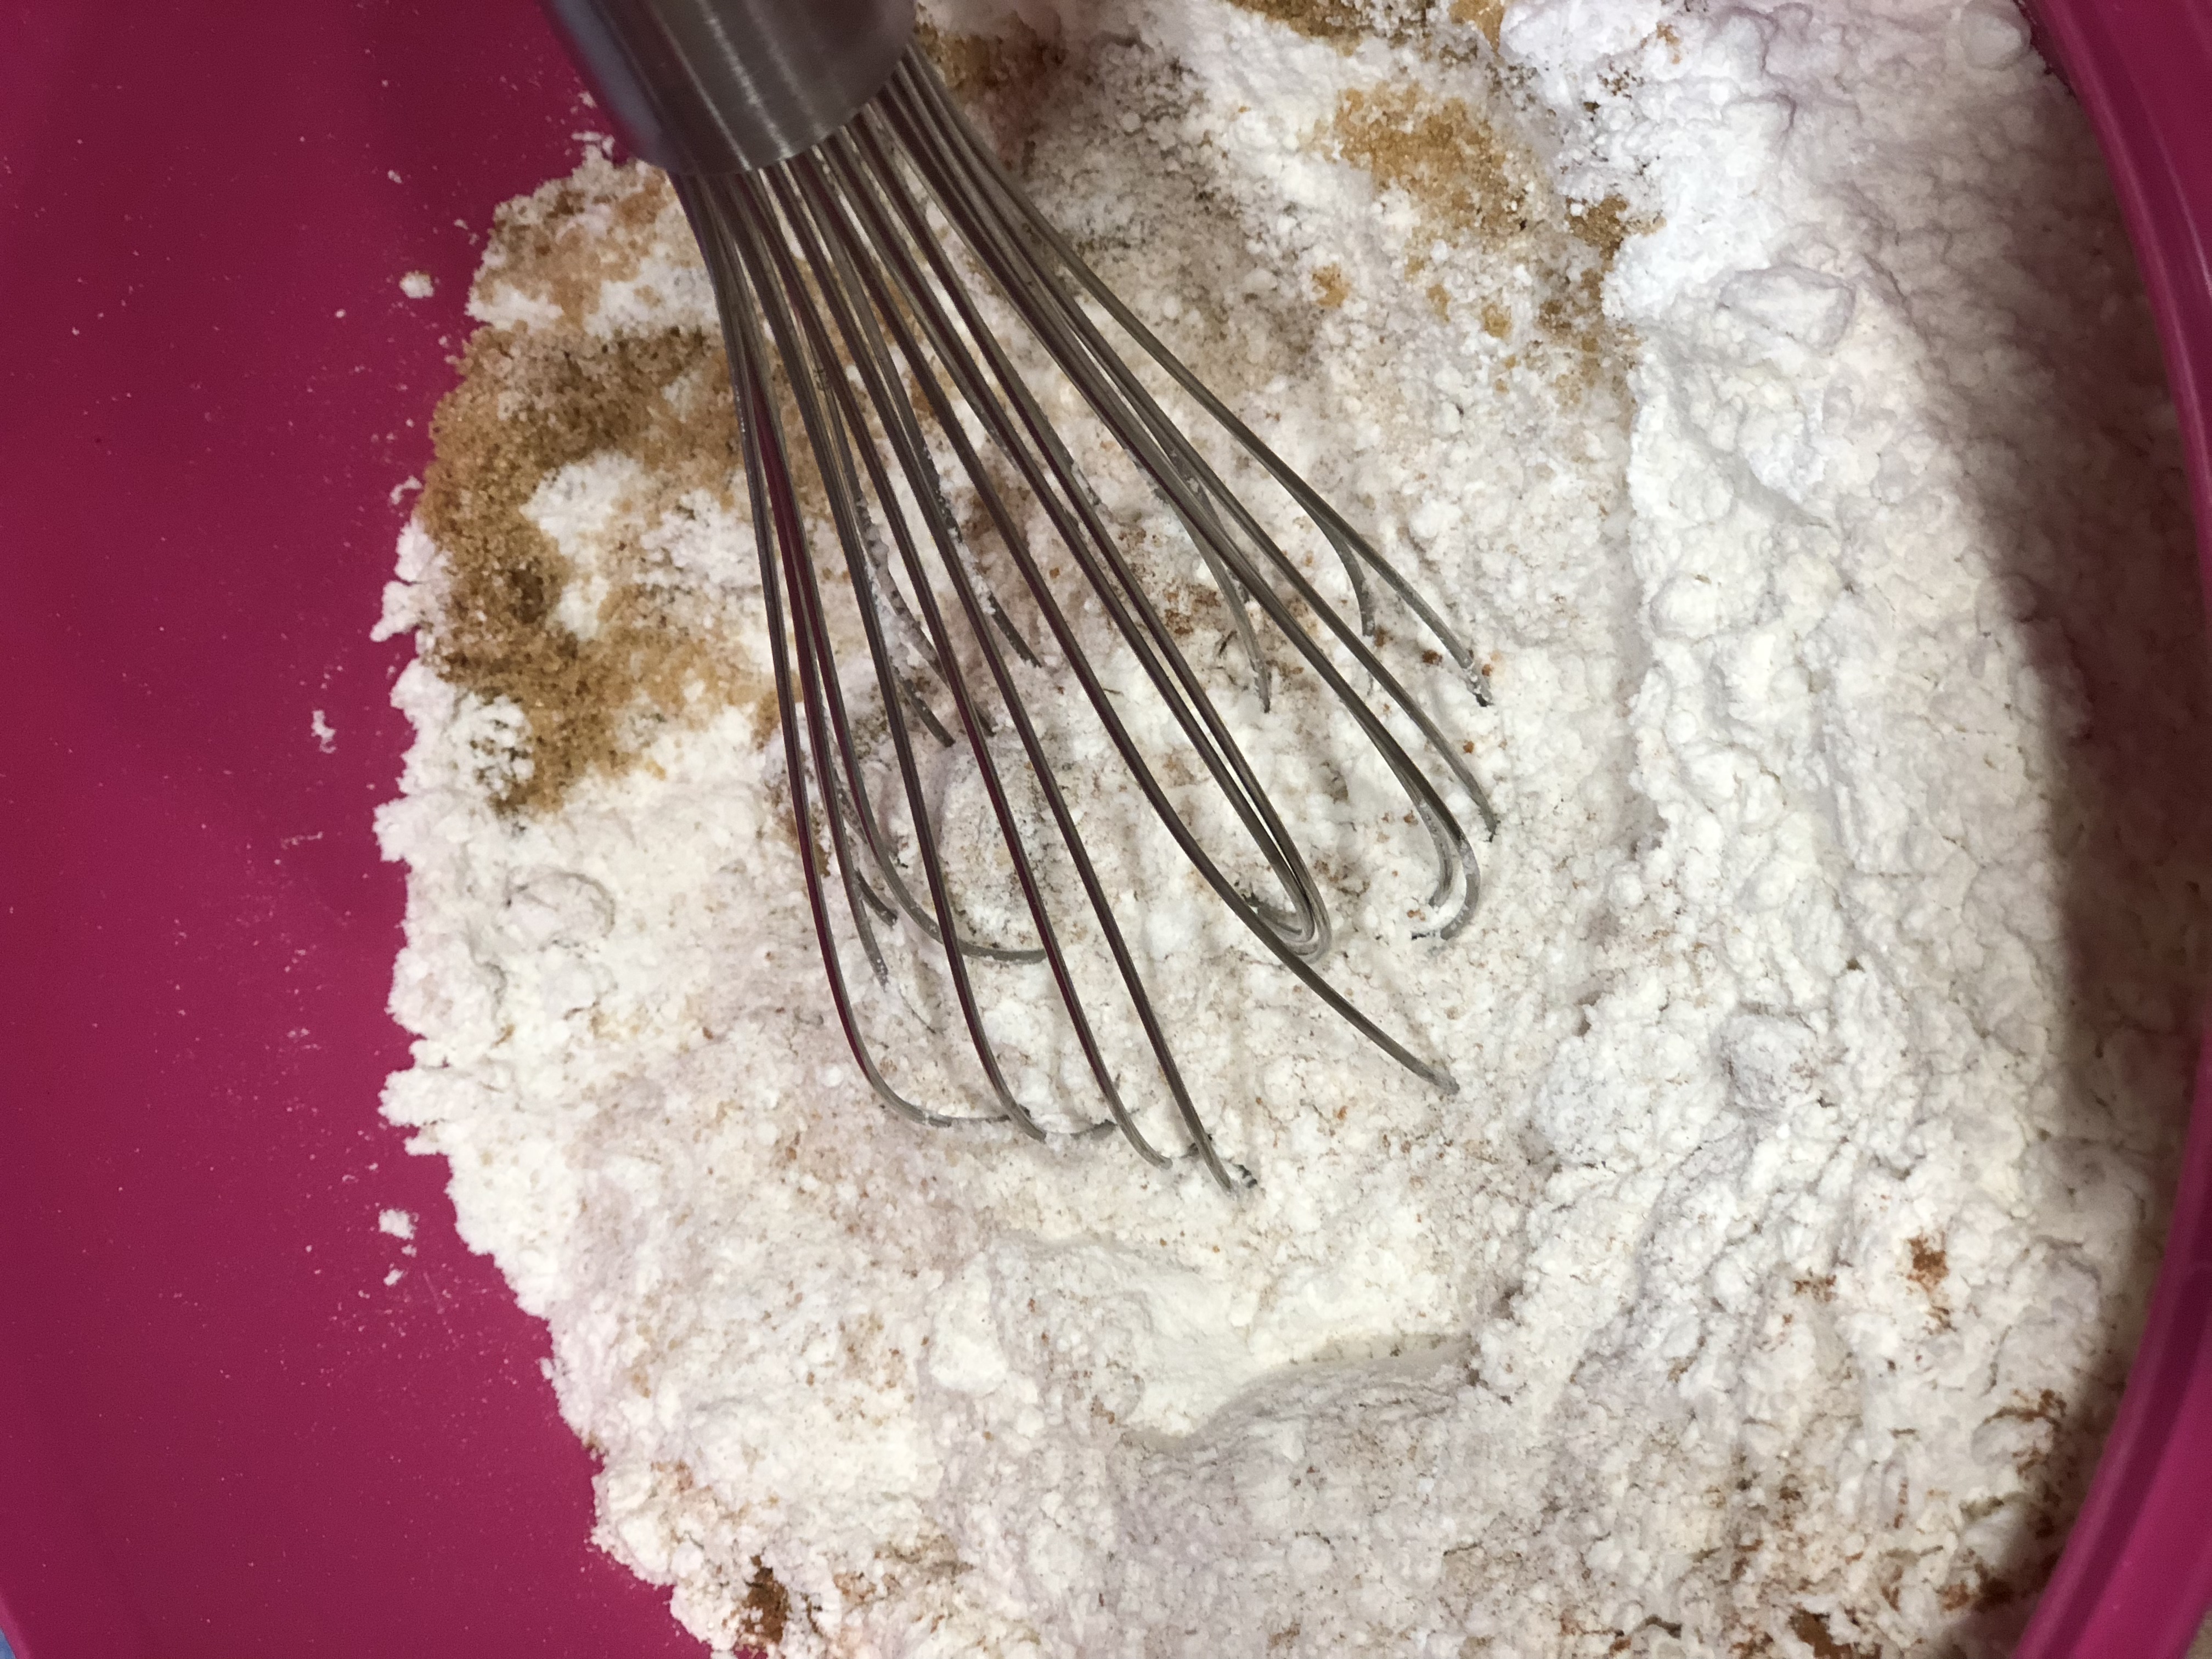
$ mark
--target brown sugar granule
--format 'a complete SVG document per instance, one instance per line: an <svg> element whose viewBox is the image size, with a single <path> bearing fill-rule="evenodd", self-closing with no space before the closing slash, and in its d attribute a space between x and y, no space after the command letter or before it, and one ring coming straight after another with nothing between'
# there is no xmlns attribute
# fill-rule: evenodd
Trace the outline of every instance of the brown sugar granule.
<svg viewBox="0 0 2212 1659"><path fill-rule="evenodd" d="M656 249L690 247L665 177L644 168L603 168L561 180L501 211L483 280L552 312L531 325L483 328L460 359L461 378L432 419L434 454L417 512L442 557L434 609L420 630L423 655L443 678L485 702L507 703L523 716L514 752L495 773L495 805L508 813L554 808L582 777L625 771L670 722L695 723L726 708L750 706L759 732L774 720L773 697L736 637L750 619L730 616L711 590L668 580L645 544L650 531L700 492L733 510L738 434L720 336L695 327L610 335L586 328L605 282L634 278ZM562 601L579 573L526 511L539 486L563 468L602 454L629 457L640 469L594 561L604 591L589 623L563 621Z"/></svg>
<svg viewBox="0 0 2212 1659"><path fill-rule="evenodd" d="M1538 279L1532 313L1538 343L1551 349L1548 372L1562 390L1580 396L1620 373L1627 342L1602 312L1603 281L1626 237L1645 228L1620 196L1586 204L1561 198L1534 151L1522 139L1464 98L1439 98L1418 87L1400 85L1343 93L1322 142L1344 161L1369 171L1378 188L1404 192L1434 236L1468 244L1485 258L1462 268L1480 274L1520 266ZM1483 331L1501 342L1512 337L1514 313L1500 294L1476 297ZM1425 289L1430 306L1441 316L1450 315L1450 294L1437 283ZM1428 252L1418 249L1409 259L1408 276L1419 275L1431 263Z"/></svg>
<svg viewBox="0 0 2212 1659"><path fill-rule="evenodd" d="M1330 42L1347 49L1360 39L1369 37L1390 40L1404 40L1420 31L1426 9L1416 0L1231 0L1244 9L1278 21L1311 39Z"/></svg>
<svg viewBox="0 0 2212 1659"><path fill-rule="evenodd" d="M434 452L418 511L447 560L441 611L426 630L426 655L443 678L488 701L507 699L526 720L523 766L504 786L497 804L509 811L551 807L587 772L623 770L641 746L639 724L763 697L766 689L738 668L716 618L666 589L616 579L589 638L564 627L555 615L573 572L568 559L522 510L542 482L562 467L609 450L635 457L664 495L703 487L727 498L736 460L736 433L720 340L687 331L600 339L574 333L483 330L466 348L461 382L441 403L431 425Z"/></svg>
<svg viewBox="0 0 2212 1659"><path fill-rule="evenodd" d="M1569 228L1576 237L1593 248L1609 264L1630 235L1656 228L1655 223L1632 219L1628 203L1618 194L1610 194L1595 203L1573 203L1569 208Z"/></svg>
<svg viewBox="0 0 2212 1659"><path fill-rule="evenodd" d="M1924 1235L1917 1235L1906 1242L1911 1264L1906 1276L1929 1297L1931 1316L1939 1329L1948 1329L1951 1325L1951 1314L1942 1291L1948 1272L1948 1255L1943 1245Z"/></svg>
<svg viewBox="0 0 2212 1659"><path fill-rule="evenodd" d="M983 35L942 30L926 20L918 22L916 39L972 119L985 129L1006 160L1017 160L1028 143L1068 60L1060 43L1045 38L1017 16L1007 20L1003 33Z"/></svg>
<svg viewBox="0 0 2212 1659"><path fill-rule="evenodd" d="M1340 265L1330 264L1317 267L1312 274L1312 280L1318 293L1320 305L1326 309L1340 309L1351 296L1351 286Z"/></svg>
<svg viewBox="0 0 2212 1659"><path fill-rule="evenodd" d="M1449 14L1453 21L1478 30L1492 46L1498 43L1504 17L1504 0L1452 0Z"/></svg>
<svg viewBox="0 0 2212 1659"><path fill-rule="evenodd" d="M1844 1642L1833 1636L1826 1616L1801 1608L1793 1613L1790 1620L1790 1631L1820 1659L1881 1659L1880 1648Z"/></svg>
<svg viewBox="0 0 2212 1659"><path fill-rule="evenodd" d="M1346 42L1366 35L1374 23L1370 9L1355 0L1234 0L1244 9L1284 24L1303 34L1316 40Z"/></svg>
<svg viewBox="0 0 2212 1659"><path fill-rule="evenodd" d="M1916 1235L1907 1242L1911 1264L1908 1277L1932 1298L1936 1296L1948 1273L1948 1255L1942 1246L1924 1235Z"/></svg>
<svg viewBox="0 0 2212 1659"><path fill-rule="evenodd" d="M1242 9L1283 24L1299 33L1348 52L1364 38L1413 47L1435 61L1463 61L1470 53L1476 35L1492 48L1497 46L1506 0L1451 0L1448 7L1437 0L1230 0Z"/></svg>
<svg viewBox="0 0 2212 1659"><path fill-rule="evenodd" d="M1441 231L1472 236L1487 246L1496 246L1529 228L1528 197L1536 182L1534 158L1504 139L1490 122L1460 98L1437 99L1417 88L1393 86L1366 92L1355 88L1340 94L1331 131L1341 155L1371 173L1379 187L1404 191Z"/></svg>
<svg viewBox="0 0 2212 1659"><path fill-rule="evenodd" d="M781 1644L790 1616L790 1595L773 1572L756 1559L754 1574L747 1587L742 1615L745 1636L772 1652Z"/></svg>
<svg viewBox="0 0 2212 1659"><path fill-rule="evenodd" d="M554 181L532 197L509 201L497 210L488 262L495 262L501 280L520 292L557 307L566 326L580 329L607 278L629 275L635 261L635 243L663 214L677 211L674 195L664 174L640 169L636 187L610 198L594 198L576 178ZM605 231L579 235L581 216L594 207L605 207L610 218Z"/></svg>

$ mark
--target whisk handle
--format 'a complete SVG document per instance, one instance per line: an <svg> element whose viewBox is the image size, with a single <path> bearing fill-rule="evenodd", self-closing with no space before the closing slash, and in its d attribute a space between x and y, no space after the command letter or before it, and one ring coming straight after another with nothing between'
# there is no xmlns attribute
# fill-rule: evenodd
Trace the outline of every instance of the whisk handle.
<svg viewBox="0 0 2212 1659"><path fill-rule="evenodd" d="M749 171L797 155L842 125L888 79L915 29L915 0L543 0L544 8L629 148L669 171L692 174Z"/></svg>

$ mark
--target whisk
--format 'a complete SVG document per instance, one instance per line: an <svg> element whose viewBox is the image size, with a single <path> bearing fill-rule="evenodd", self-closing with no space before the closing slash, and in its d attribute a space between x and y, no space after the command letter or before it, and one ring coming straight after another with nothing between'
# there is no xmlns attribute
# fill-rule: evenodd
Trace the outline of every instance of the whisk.
<svg viewBox="0 0 2212 1659"><path fill-rule="evenodd" d="M1116 902L1086 842L1075 751L1037 702L1078 690L1109 750L1202 882L1284 969L1400 1065L1448 1092L1453 1079L1351 1001L1318 970L1333 938L1324 892L1247 750L1048 404L1036 365L1046 364L1187 537L1237 644L1243 692L1264 713L1278 691L1263 630L1292 672L1310 672L1389 772L1434 852L1425 932L1448 938L1465 925L1480 890L1476 854L1444 793L1455 790L1492 834L1498 818L1461 751L1378 654L1377 583L1413 616L1480 702L1487 689L1470 652L1425 598L1139 322L1040 212L956 105L915 41L914 0L545 0L626 143L670 173L712 277L736 399L793 816L807 900L836 1015L860 1070L890 1110L925 1126L1004 1120L1039 1139L1059 1131L1011 1085L975 963L1041 964L1108 1115L1072 1133L1118 1133L1151 1164L1194 1155L1225 1189L1250 1179L1220 1154L1191 1095ZM981 1066L987 1110L945 1109L914 1100L865 1030L845 958L854 945L881 985L893 982L884 935L911 927ZM1348 620L1170 416L1109 329L1286 497L1297 521L1334 549L1358 617ZM1027 932L1014 941L986 939L949 863L941 814L945 757L965 755ZM1101 986L1124 997L1188 1145L1164 1151L1129 1103L1091 1006ZM1240 874L1212 851L1164 773L1204 782L1244 840ZM1143 737L1099 654L1123 651L1159 715ZM1442 790L1393 727L1442 768ZM1159 730L1178 746L1180 766L1160 759Z"/></svg>

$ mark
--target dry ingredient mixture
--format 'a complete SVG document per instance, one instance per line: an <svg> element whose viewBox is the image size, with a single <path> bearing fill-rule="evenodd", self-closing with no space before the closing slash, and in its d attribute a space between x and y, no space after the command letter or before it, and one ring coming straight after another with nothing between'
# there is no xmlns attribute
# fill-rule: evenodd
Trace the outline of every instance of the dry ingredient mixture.
<svg viewBox="0 0 2212 1659"><path fill-rule="evenodd" d="M2173 422L2120 224L2084 122L2003 0L1731 6L1589 0L946 0L924 12L937 58L1053 216L1221 393L1417 578L1487 656L1495 706L1449 705L1504 815L1475 923L1454 943L1411 942L1358 896L1396 855L1385 823L1345 840L1352 932L1339 975L1457 1072L1455 1098L1407 1078L1233 940L1172 977L1170 1020L1224 1149L1260 1178L1241 1200L1099 1145L908 1130L872 1103L832 1022L798 884L724 365L704 278L665 184L599 157L503 212L471 301L478 319L383 623L420 641L396 694L419 734L380 833L411 878L393 1009L422 1038L386 1108L451 1164L459 1225L550 1327L561 1407L601 1459L599 1536L714 1648L805 1656L1637 1656L1849 1659L2002 1651L2048 1571L2116 1398L2158 1249L2208 952L2203 658ZM1175 888L1147 946L1171 957L1212 924Z"/></svg>

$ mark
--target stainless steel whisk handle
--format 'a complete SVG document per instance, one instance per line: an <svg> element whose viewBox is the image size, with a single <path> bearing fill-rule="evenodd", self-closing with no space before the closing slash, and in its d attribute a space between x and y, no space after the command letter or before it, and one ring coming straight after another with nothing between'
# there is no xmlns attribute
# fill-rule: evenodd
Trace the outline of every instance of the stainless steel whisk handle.
<svg viewBox="0 0 2212 1659"><path fill-rule="evenodd" d="M915 30L915 0L543 0L545 9L626 144L637 155L672 172L696 174L752 171L800 153L845 124L888 80Z"/></svg>

